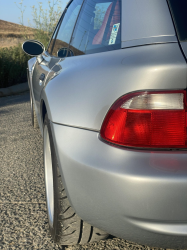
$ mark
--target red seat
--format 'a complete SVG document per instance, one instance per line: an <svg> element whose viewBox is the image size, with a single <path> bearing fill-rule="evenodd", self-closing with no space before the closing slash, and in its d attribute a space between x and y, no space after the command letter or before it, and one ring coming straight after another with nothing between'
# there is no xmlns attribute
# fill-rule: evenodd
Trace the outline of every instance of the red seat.
<svg viewBox="0 0 187 250"><path fill-rule="evenodd" d="M105 14L105 16L103 20L103 22L99 30L95 36L92 43L94 45L103 43L102 42L105 31L108 20L108 18L109 18L113 3L111 3L108 8ZM110 25L109 32L108 30L107 36L107 40L109 39L112 31L113 25L117 23L120 23L120 6L119 1L117 1L115 6L114 13L111 20ZM120 33L120 28L119 31Z"/></svg>

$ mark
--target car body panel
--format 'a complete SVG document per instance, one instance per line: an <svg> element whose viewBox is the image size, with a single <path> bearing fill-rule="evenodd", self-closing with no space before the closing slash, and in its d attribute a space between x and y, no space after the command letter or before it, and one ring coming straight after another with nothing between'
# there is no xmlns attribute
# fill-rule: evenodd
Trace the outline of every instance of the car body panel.
<svg viewBox="0 0 187 250"><path fill-rule="evenodd" d="M35 107L35 109L38 120L39 126L42 132L43 128L43 123L41 120L40 104L41 100L41 94L42 90L47 83L51 80L54 75L56 71L56 68L58 68L58 72L61 68L55 65L62 59L55 57L55 58L50 56L47 52L43 52L42 56L44 60L40 63L37 61L34 67L34 68L32 75L33 95L35 102L34 101ZM46 75L45 76L44 80L42 81L39 79L41 75L42 74Z"/></svg>
<svg viewBox="0 0 187 250"><path fill-rule="evenodd" d="M76 212L81 218L89 223L106 231L113 235L126 239L151 246L172 248L183 248L187 246L186 232L187 224L187 178L186 151L182 152L170 151L164 152L149 150L133 150L126 148L120 148L104 143L100 140L97 132L55 124L51 123L53 137L59 164L68 197Z"/></svg>
<svg viewBox="0 0 187 250"><path fill-rule="evenodd" d="M146 45L165 43L177 43L178 41L176 36L156 36L158 37L153 37L137 39L127 41L123 41L121 45L123 47L121 48L126 48L130 47Z"/></svg>
<svg viewBox="0 0 187 250"><path fill-rule="evenodd" d="M82 56L66 58L58 64L62 67L61 72L47 84L43 90L41 98L45 101L49 118L52 122L90 129L99 131L104 118L110 107L119 97L129 92L140 90L154 90L177 89L185 89L187 80L186 76L187 70L186 62L177 43L166 44L161 44L131 48Z"/></svg>
<svg viewBox="0 0 187 250"><path fill-rule="evenodd" d="M162 37L165 39L172 40L175 35L175 30L172 21L169 9L166 0L156 0L158 1L143 0L139 1L135 0L122 0L122 35L121 40L125 46L125 42L137 42L133 40L136 40L150 38Z"/></svg>
<svg viewBox="0 0 187 250"><path fill-rule="evenodd" d="M29 87L31 91L32 89L32 76L34 68L35 65L37 60L36 57L34 57L30 59L27 63L27 67L28 73L27 78L28 76Z"/></svg>
<svg viewBox="0 0 187 250"><path fill-rule="evenodd" d="M32 72L33 66L35 65L36 61L36 57L31 58L28 62L28 66L29 72Z"/></svg>

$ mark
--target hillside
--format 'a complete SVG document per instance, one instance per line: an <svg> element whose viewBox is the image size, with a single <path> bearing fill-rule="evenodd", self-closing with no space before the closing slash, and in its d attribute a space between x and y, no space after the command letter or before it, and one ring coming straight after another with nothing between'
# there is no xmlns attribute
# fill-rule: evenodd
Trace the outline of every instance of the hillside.
<svg viewBox="0 0 187 250"><path fill-rule="evenodd" d="M23 34L26 32L30 37L31 39L33 36L33 29L28 27L24 26L14 23L2 20L0 20L0 48L3 47L8 47L17 45L19 43L24 41Z"/></svg>

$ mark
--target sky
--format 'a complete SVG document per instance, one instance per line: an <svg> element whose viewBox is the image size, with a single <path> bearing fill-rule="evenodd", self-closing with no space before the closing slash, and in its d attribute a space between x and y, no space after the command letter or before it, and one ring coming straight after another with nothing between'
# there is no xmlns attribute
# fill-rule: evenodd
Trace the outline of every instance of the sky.
<svg viewBox="0 0 187 250"><path fill-rule="evenodd" d="M3 20L15 23L20 24L20 23L19 17L21 17L21 12L18 7L17 6L22 7L21 6L20 4L19 4L22 0L0 0L0 19ZM23 21L24 25L28 26L28 18L31 22L31 24L33 24L32 19L32 10L31 6L36 5L34 6L38 7L38 2L40 2L43 4L43 8L45 9L48 8L49 4L48 5L48 0L23 0L23 4L23 9L25 5L26 6L25 11L23 15ZM68 1L69 0L61 0L62 4L61 3L62 10L64 9ZM56 0L50 0L52 4L53 1L56 2Z"/></svg>

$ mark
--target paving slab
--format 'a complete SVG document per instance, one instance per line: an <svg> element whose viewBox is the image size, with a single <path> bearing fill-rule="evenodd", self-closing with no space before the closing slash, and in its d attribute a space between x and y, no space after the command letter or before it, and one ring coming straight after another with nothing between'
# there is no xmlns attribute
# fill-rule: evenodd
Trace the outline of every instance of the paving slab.
<svg viewBox="0 0 187 250"><path fill-rule="evenodd" d="M0 88L0 97L11 96L11 95L15 95L25 92L29 91L29 87L27 82L25 83L18 84L5 88Z"/></svg>

